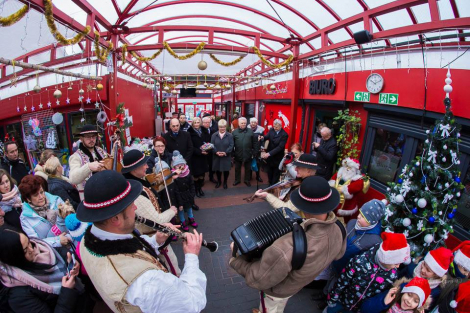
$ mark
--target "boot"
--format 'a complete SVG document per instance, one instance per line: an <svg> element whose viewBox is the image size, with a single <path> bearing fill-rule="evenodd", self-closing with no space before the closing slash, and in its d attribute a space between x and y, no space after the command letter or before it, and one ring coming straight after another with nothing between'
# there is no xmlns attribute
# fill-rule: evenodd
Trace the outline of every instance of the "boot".
<svg viewBox="0 0 470 313"><path fill-rule="evenodd" d="M202 187L204 183L204 179L200 179L198 182L198 185L199 197L204 197L205 195L203 191L202 192Z"/></svg>
<svg viewBox="0 0 470 313"><path fill-rule="evenodd" d="M215 184L216 183L218 182L215 180L213 174L214 176L214 172L210 171L209 176L209 181Z"/></svg>
<svg viewBox="0 0 470 313"><path fill-rule="evenodd" d="M201 192L200 185L200 180L193 182L195 183L195 187L196 197L200 198L201 197L201 193L199 192Z"/></svg>
<svg viewBox="0 0 470 313"><path fill-rule="evenodd" d="M198 206L195 204L192 205L193 210L198 211L200 209L199 206Z"/></svg>
<svg viewBox="0 0 470 313"><path fill-rule="evenodd" d="M197 228L198 227L198 223L196 222L194 218L189 218L189 226L190 224L193 228Z"/></svg>
<svg viewBox="0 0 470 313"><path fill-rule="evenodd" d="M189 228L187 223L185 222L187 221L183 221L181 224L181 229L186 232L189 231Z"/></svg>

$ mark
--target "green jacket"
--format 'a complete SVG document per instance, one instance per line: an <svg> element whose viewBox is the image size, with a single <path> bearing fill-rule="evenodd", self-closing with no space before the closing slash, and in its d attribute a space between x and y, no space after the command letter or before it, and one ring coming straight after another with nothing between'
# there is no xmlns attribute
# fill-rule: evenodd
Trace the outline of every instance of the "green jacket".
<svg viewBox="0 0 470 313"><path fill-rule="evenodd" d="M236 160L244 162L252 158L255 153L256 153L255 148L256 143L255 140L254 135L251 129L248 127L242 130L239 128L235 129L232 134L234 142L234 156Z"/></svg>

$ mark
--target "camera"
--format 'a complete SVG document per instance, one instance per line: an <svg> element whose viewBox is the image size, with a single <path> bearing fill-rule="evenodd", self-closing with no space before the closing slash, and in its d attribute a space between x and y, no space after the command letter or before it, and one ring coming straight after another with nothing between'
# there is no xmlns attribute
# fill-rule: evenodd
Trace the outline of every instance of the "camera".
<svg viewBox="0 0 470 313"><path fill-rule="evenodd" d="M292 152L290 152L286 154L285 159L286 161L291 162L292 162L295 157L294 153Z"/></svg>

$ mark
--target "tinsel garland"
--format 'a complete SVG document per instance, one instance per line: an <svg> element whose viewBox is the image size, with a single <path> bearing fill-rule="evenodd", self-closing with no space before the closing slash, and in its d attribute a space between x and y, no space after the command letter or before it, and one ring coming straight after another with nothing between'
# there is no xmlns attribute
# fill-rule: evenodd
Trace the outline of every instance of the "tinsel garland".
<svg viewBox="0 0 470 313"><path fill-rule="evenodd" d="M64 45L70 45L75 44L79 42L90 32L91 28L88 24L83 31L78 33L76 36L70 39L65 38L57 29L54 20L52 8L52 4L51 0L43 0L44 7L45 9L44 13L46 18L47 24L51 33L57 40L59 42Z"/></svg>
<svg viewBox="0 0 470 313"><path fill-rule="evenodd" d="M192 57L201 51L202 51L205 45L205 44L206 43L202 42L191 52L190 53L183 56L180 56L178 55L174 52L166 41L163 42L164 47L173 57L178 59L180 60L184 60L188 59Z"/></svg>
<svg viewBox="0 0 470 313"><path fill-rule="evenodd" d="M151 61L160 55L163 50L164 49L161 49L159 50L151 56L149 57L141 57L135 52L134 51L130 51L130 53L133 57L142 62L147 62ZM126 61L125 59L127 51L127 44L124 44L122 47L122 53L123 63L124 65Z"/></svg>
<svg viewBox="0 0 470 313"><path fill-rule="evenodd" d="M23 18L29 10L29 6L27 5L26 5L21 8L21 9L14 13L6 17L0 17L0 26L6 27L4 26L10 26L14 24Z"/></svg>
<svg viewBox="0 0 470 313"><path fill-rule="evenodd" d="M95 34L94 43L95 49L95 53L99 61L104 62L106 62L106 60L110 51L113 50L114 47L112 42L111 41L107 41L108 43L108 47L103 49L100 49L99 44L100 35L99 34L96 30L94 33Z"/></svg>
<svg viewBox="0 0 470 313"><path fill-rule="evenodd" d="M215 55L211 54L209 54L212 60L217 63L223 66L230 67L228 66L232 66L238 63L244 59L246 55L245 56L241 56L234 60L235 61L229 62L224 62L218 59Z"/></svg>
<svg viewBox="0 0 470 313"><path fill-rule="evenodd" d="M286 66L287 67L292 61L294 57L292 56L294 55L289 55L287 59L282 62L278 64L275 64L267 60L261 53L259 49L255 46L251 47L258 56L263 63L269 67L278 69L284 66Z"/></svg>

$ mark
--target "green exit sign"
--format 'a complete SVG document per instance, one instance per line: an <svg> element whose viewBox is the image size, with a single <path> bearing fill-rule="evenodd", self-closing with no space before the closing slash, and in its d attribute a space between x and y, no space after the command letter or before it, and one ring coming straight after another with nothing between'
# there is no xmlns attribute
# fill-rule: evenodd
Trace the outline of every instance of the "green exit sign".
<svg viewBox="0 0 470 313"><path fill-rule="evenodd" d="M398 105L398 94L388 93L380 93L379 96L379 103L384 104L394 105Z"/></svg>
<svg viewBox="0 0 470 313"><path fill-rule="evenodd" d="M370 102L370 93L368 92L363 92L359 91L354 93L354 101L365 102Z"/></svg>

